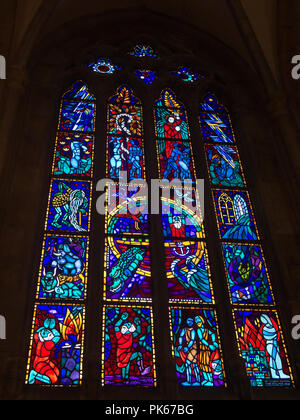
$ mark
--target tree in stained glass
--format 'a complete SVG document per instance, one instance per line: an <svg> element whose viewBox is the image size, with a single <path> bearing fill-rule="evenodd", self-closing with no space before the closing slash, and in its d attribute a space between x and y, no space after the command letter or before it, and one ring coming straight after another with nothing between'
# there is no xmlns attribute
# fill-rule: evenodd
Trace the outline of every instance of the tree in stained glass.
<svg viewBox="0 0 300 420"><path fill-rule="evenodd" d="M244 310L235 310L234 315L241 356L245 359L246 371L252 386L257 387L290 387L294 384L289 363L287 357L286 350L277 314L275 311L262 311L246 309Z"/></svg>
<svg viewBox="0 0 300 420"><path fill-rule="evenodd" d="M57 138L54 163L53 168L53 175L63 176L68 175L79 175L85 177L91 177L94 145L94 136L90 135L70 133L58 133Z"/></svg>
<svg viewBox="0 0 300 420"><path fill-rule="evenodd" d="M90 217L91 183L88 181L84 182L80 181L70 181L62 179L54 179L51 183L48 208L47 221L46 225L48 230L59 230L77 232L85 232L89 231L90 225Z"/></svg>
<svg viewBox="0 0 300 420"><path fill-rule="evenodd" d="M171 329L173 348L173 356L175 360L177 377L179 385L185 387L225 387L225 375L222 360L222 355L217 324L216 315L214 311L210 309L188 307L170 308L170 315Z"/></svg>
<svg viewBox="0 0 300 420"><path fill-rule="evenodd" d="M95 72L101 74L108 74L110 75L121 69L120 67L114 64L113 64L112 60L103 58L99 58L96 62L93 62L88 65L88 67L92 69Z"/></svg>
<svg viewBox="0 0 300 420"><path fill-rule="evenodd" d="M184 82L191 83L196 82L202 79L204 77L199 74L195 73L189 68L182 66L180 67L179 67L177 71L172 71L171 74L177 77L183 81Z"/></svg>
<svg viewBox="0 0 300 420"><path fill-rule="evenodd" d="M206 245L204 242L184 241L175 241L169 240L165 242L165 254L166 270L168 282L169 296L171 302L190 302L213 303L212 290Z"/></svg>
<svg viewBox="0 0 300 420"><path fill-rule="evenodd" d="M129 55L140 58L148 57L153 58L159 58L157 54L154 52L153 48L148 45L143 44L139 44L135 46L132 51L129 52Z"/></svg>
<svg viewBox="0 0 300 420"><path fill-rule="evenodd" d="M237 148L233 146L209 145L205 145L205 149L207 161L211 182L213 186L226 187L238 187L242 188L245 187L245 183L241 163L239 157Z"/></svg>
<svg viewBox="0 0 300 420"><path fill-rule="evenodd" d="M249 240L247 241L258 240L258 236L255 222L250 202L249 194L245 191L229 190L213 190L213 194L217 217L220 235L222 239Z"/></svg>
<svg viewBox="0 0 300 420"><path fill-rule="evenodd" d="M155 359L152 322L152 310L148 307L123 306L119 307L111 306L104 307L104 321L103 344L105 350L103 355L102 366L102 384L122 386L127 385L147 387L152 387L156 386Z"/></svg>
<svg viewBox="0 0 300 420"><path fill-rule="evenodd" d="M82 378L83 336L85 317L85 312L84 307L58 304L44 305L39 304L35 306L35 310L29 357L26 378L26 383L30 385L78 386L82 385Z"/></svg>
<svg viewBox="0 0 300 420"><path fill-rule="evenodd" d="M105 267L104 282L105 296L107 300L123 300L150 301L152 296L149 239L123 237L125 238L118 238L109 236L106 240L105 253Z"/></svg>
<svg viewBox="0 0 300 420"><path fill-rule="evenodd" d="M259 245L236 244L222 243L223 251L227 275L231 297L233 303L250 304L248 303L261 304L273 304L274 301L270 285L269 277L266 266L261 246Z"/></svg>
<svg viewBox="0 0 300 420"><path fill-rule="evenodd" d="M210 94L205 97L204 101L201 105L200 112L200 118L202 133L205 142L220 143L234 143L235 139L233 131L229 114L225 107L224 107L218 103L217 98L213 95Z"/></svg>
<svg viewBox="0 0 300 420"><path fill-rule="evenodd" d="M85 288L87 282L88 252L88 246L89 242L87 237L81 236L56 236L46 235L44 240L42 258L39 280L39 291L37 297L41 299L72 299L76 300L85 298L86 293Z"/></svg>

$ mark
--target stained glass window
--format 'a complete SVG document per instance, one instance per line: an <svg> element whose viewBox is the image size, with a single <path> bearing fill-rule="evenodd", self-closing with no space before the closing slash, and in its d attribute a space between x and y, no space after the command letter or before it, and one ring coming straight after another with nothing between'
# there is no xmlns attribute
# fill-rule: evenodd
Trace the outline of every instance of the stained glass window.
<svg viewBox="0 0 300 420"><path fill-rule="evenodd" d="M139 306L105 306L103 314L103 323L105 326L103 333L103 338L104 350L102 360L103 378L102 385L127 386L153 387L156 386L156 378L153 369L155 365L155 358L153 336L153 316L151 307L140 307Z"/></svg>
<svg viewBox="0 0 300 420"><path fill-rule="evenodd" d="M37 292L26 377L26 384L33 385L74 387L82 385L83 371L83 350L85 319L85 310L88 280L89 242L90 222L92 199L92 188L95 118L96 107L95 98L82 81L78 81L63 96L60 109L48 203L45 226L45 234L42 246L42 253L37 285Z"/></svg>
<svg viewBox="0 0 300 420"><path fill-rule="evenodd" d="M155 71L147 70L137 70L135 73L138 78L142 80L145 84L149 86L150 85L155 81L157 77L157 73Z"/></svg>
<svg viewBox="0 0 300 420"><path fill-rule="evenodd" d="M188 123L188 117L184 107L177 99L174 93L167 89L162 92L160 99L156 101L154 109L160 179L181 183L189 180L190 189L174 188L173 192L166 198L164 192L161 201L163 234L165 238L165 257L166 277L169 293L170 315L170 329L172 340L173 355L175 362L178 385L185 387L222 387L226 386L222 354L214 305L214 299L208 252L206 243L199 196L195 186L196 175ZM210 304L210 307L204 307L203 304ZM200 306L192 307L196 302Z"/></svg>
<svg viewBox="0 0 300 420"><path fill-rule="evenodd" d="M156 383L155 353L153 330L151 261L149 230L149 221L147 209L147 196L137 195L139 187L133 184L129 185L125 181L146 180L143 138L143 116L141 103L128 86L124 85L117 89L117 94L109 99L108 106L108 116L107 157L106 174L110 179L121 180L119 184L110 184L107 189L106 196L107 207L105 229L104 286L103 339L102 384L107 385L154 387ZM114 305L108 306L108 301Z"/></svg>
<svg viewBox="0 0 300 420"><path fill-rule="evenodd" d="M129 52L129 54L135 57L142 58L146 57L155 58L159 58L157 54L156 54L151 46L142 44L139 44L135 46L132 51Z"/></svg>
<svg viewBox="0 0 300 420"><path fill-rule="evenodd" d="M293 387L293 378L288 359L272 289L271 282L264 254L263 248L256 224L255 217L242 168L237 145L227 145L236 141L228 111L217 99L214 95L208 93L200 107L200 121L208 169L219 232L222 244L225 271L230 295L237 337L241 356L245 361L245 366L251 385L255 387Z"/></svg>
<svg viewBox="0 0 300 420"><path fill-rule="evenodd" d="M170 308L170 318L173 353L176 365L176 372L179 384L184 387L225 387L224 369L217 321L215 312L211 308L197 307L188 306L190 307L174 307Z"/></svg>
<svg viewBox="0 0 300 420"><path fill-rule="evenodd" d="M184 82L191 83L196 82L202 79L204 77L199 74L195 73L189 68L182 66L180 67L179 67L177 71L172 71L171 74L177 77L183 81Z"/></svg>
<svg viewBox="0 0 300 420"><path fill-rule="evenodd" d="M113 63L110 59L100 58L96 61L97 62L91 63L87 66L92 69L95 72L101 74L108 74L110 75L121 69L120 67L114 64Z"/></svg>
<svg viewBox="0 0 300 420"><path fill-rule="evenodd" d="M203 137L204 141L212 143L234 143L235 141L234 134L232 129L230 116L226 108L219 104L215 96L210 94L205 97L205 101L201 104L200 115L200 119Z"/></svg>

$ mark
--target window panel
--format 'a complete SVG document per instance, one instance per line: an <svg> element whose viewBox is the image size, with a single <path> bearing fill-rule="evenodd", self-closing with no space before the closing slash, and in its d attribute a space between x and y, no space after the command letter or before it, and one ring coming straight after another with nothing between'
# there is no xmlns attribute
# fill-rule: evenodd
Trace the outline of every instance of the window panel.
<svg viewBox="0 0 300 420"><path fill-rule="evenodd" d="M150 253L149 220L147 200L147 191L141 194L139 186L134 184L129 185L125 182L117 184L111 183L106 190L105 243L104 272L104 302L113 302L115 306L105 306L103 318L103 336L102 385L155 387L156 381L152 310L150 306L121 306L126 302L137 302L141 305L152 302L151 257ZM135 97L128 86L123 85L117 89L117 94L109 99L108 108L108 127L107 146L108 154L106 172L108 177L118 179L121 170L125 172L126 180L145 179L142 108L139 99Z"/></svg>
<svg viewBox="0 0 300 420"><path fill-rule="evenodd" d="M103 347L104 349L102 363L102 383L103 385L151 387L156 387L155 354L153 328L153 316L151 307L123 306L105 306L103 314Z"/></svg>
<svg viewBox="0 0 300 420"><path fill-rule="evenodd" d="M90 230L90 221L92 186L90 182L75 181L71 181L63 179L54 179L51 183L49 198L46 227L49 230L77 232L86 232Z"/></svg>
<svg viewBox="0 0 300 420"><path fill-rule="evenodd" d="M268 304L272 305L274 302L270 285L269 277L264 258L262 249L260 245L238 244L223 243L222 245L226 269L227 276L229 284L231 296L233 303L247 304L251 303L262 304Z"/></svg>
<svg viewBox="0 0 300 420"><path fill-rule="evenodd" d="M58 133L56 143L53 167L53 175L58 176L79 176L91 178L92 174L92 164L94 156L94 136L82 134L64 133Z"/></svg>
<svg viewBox="0 0 300 420"><path fill-rule="evenodd" d="M172 335L173 351L173 355L176 365L176 371L178 382L182 387L225 387L225 374L222 360L223 360L219 336L217 320L215 312L209 309L190 307L175 307L170 309L170 322Z"/></svg>
<svg viewBox="0 0 300 420"><path fill-rule="evenodd" d="M145 164L143 140L135 138L118 136L109 136L108 139L107 166L110 170L110 177L111 179L124 181L138 179L145 179ZM123 172L123 177L121 173L121 172Z"/></svg>
<svg viewBox="0 0 300 420"><path fill-rule="evenodd" d="M234 316L237 335L241 356L245 359L246 365L246 371L252 386L257 387L291 387L293 384L293 378L290 367L278 317L276 311L261 311L249 309L245 310L234 310Z"/></svg>
<svg viewBox="0 0 300 420"><path fill-rule="evenodd" d="M95 130L95 104L93 103L80 102L66 101L62 101L59 126L59 130L64 131L92 132Z"/></svg>
<svg viewBox="0 0 300 420"><path fill-rule="evenodd" d="M256 227L256 223L254 217L253 212L248 193L246 192L234 190L213 190L213 197L217 216L220 238L228 240L239 240L256 241L259 239Z"/></svg>
<svg viewBox="0 0 300 420"><path fill-rule="evenodd" d="M237 187L242 188L246 186L243 172L237 148L234 146L205 145L205 149L208 167L209 169L210 180L213 186L222 187L231 187L235 188Z"/></svg>
<svg viewBox="0 0 300 420"><path fill-rule="evenodd" d="M65 126L63 132L58 131L55 145L49 199L48 203L40 268L39 272L26 378L26 384L31 385L76 387L82 385L83 371L83 350L85 322L85 300L87 294L90 220L92 193L92 181L82 181L82 177L91 179L93 172L93 159L94 135L68 133L64 130L74 129L74 126L68 125L72 118L75 124L75 114L69 114L70 119L68 124L61 124L67 117L65 104L78 104L78 117L76 121L78 131L86 131L79 127L83 118L80 114L79 107L95 111L96 107L95 102L81 102L85 100L94 100L94 96L88 91L88 87L81 81L74 84L63 97L73 99L75 102L66 102L63 98L60 114L59 128ZM57 178L57 175L72 176L72 179ZM87 131L94 129L92 120Z"/></svg>
<svg viewBox="0 0 300 420"><path fill-rule="evenodd" d="M106 224L105 230L107 234L115 236L132 235L149 235L149 220L147 196L139 193L139 187L130 186L126 184L110 185L107 190L106 201L107 199L107 211L105 216Z"/></svg>
<svg viewBox="0 0 300 420"><path fill-rule="evenodd" d="M45 305L39 304L35 306L30 349L26 378L26 384L33 385L74 386L78 386L82 384L83 344L84 340L85 311L84 307L58 304L51 304Z"/></svg>
<svg viewBox="0 0 300 420"><path fill-rule="evenodd" d="M38 291L37 298L44 299L70 299L75 300L86 298L86 291L88 267L88 263L89 241L88 237L82 236L69 236L63 235L57 236L49 235L45 235L43 246L42 257L39 278Z"/></svg>
<svg viewBox="0 0 300 420"><path fill-rule="evenodd" d="M184 302L213 303L212 288L210 271L207 248L205 242L185 241L175 241L167 240L165 243L165 260L170 302Z"/></svg>
<svg viewBox="0 0 300 420"><path fill-rule="evenodd" d="M212 193L223 254L225 270L229 289L238 341L240 347L241 355L245 360L245 367L252 386L257 387L283 386L288 387L293 386L289 365L280 330L280 325L277 313L272 309L276 304L273 294L269 276L251 202L242 168L237 146L229 146L225 143L236 142L228 111L217 99L214 95L208 94L201 105L200 110L200 121L204 142L212 142L204 145L211 186L239 187L239 190L212 189ZM264 306L269 309L257 309ZM223 143L217 146L216 142Z"/></svg>
<svg viewBox="0 0 300 420"><path fill-rule="evenodd" d="M106 238L105 251L105 270L104 279L106 300L131 300L148 301L152 299L151 282L151 271L150 258L149 239L145 239L138 237L133 239L128 237L122 238L116 238L110 236Z"/></svg>

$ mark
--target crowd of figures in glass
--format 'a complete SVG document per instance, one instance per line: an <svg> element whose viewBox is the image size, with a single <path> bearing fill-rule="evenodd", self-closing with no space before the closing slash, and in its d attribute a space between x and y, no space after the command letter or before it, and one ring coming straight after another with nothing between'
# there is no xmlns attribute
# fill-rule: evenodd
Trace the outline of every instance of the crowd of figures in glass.
<svg viewBox="0 0 300 420"><path fill-rule="evenodd" d="M156 378L154 368L154 363L155 357L153 343L152 316L152 312L150 308L146 307L134 307L106 307L104 310L104 322L105 326L104 337L104 346L105 350L103 359L102 370L102 375L103 385L124 385L152 387L156 384Z"/></svg>
<svg viewBox="0 0 300 420"><path fill-rule="evenodd" d="M85 303L87 288L90 218L91 208L94 143L95 99L83 82L78 81L62 97L59 120L54 153L51 179L39 276L26 379L26 383L30 385L65 386L80 386L82 382L83 341L84 329Z"/></svg>
<svg viewBox="0 0 300 420"><path fill-rule="evenodd" d="M173 336L173 349L176 365L176 371L179 385L186 387L221 387L225 386L224 373L216 316L213 310L196 308L172 308L170 311L172 338Z"/></svg>
<svg viewBox="0 0 300 420"><path fill-rule="evenodd" d="M82 378L82 363L84 316L84 311L83 307L58 305L37 305L35 309L31 348L29 358L26 382L31 385L36 385L77 386L81 384Z"/></svg>
<svg viewBox="0 0 300 420"><path fill-rule="evenodd" d="M111 179L121 179L122 172L125 173L126 180L139 179L143 179L145 175L144 172L144 158L142 134L142 108L139 100L133 96L131 90L126 86L121 86L118 90L117 95L112 97L109 102L109 111L108 113L109 125L108 151L107 155L109 171L109 175Z"/></svg>
<svg viewBox="0 0 300 420"><path fill-rule="evenodd" d="M234 313L240 349L242 356L245 360L247 374L251 382L252 386L261 387L291 386L292 383L289 363L287 359L285 346L282 337L277 315L275 311L236 310Z"/></svg>

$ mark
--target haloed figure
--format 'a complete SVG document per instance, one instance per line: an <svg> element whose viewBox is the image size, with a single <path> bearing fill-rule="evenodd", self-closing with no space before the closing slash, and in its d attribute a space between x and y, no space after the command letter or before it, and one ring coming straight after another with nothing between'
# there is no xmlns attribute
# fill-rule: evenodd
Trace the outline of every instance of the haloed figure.
<svg viewBox="0 0 300 420"><path fill-rule="evenodd" d="M196 333L193 327L194 323L192 318L188 318L186 322L186 327L182 329L179 338L179 345L177 349L179 353L181 358L185 364L186 369L186 376L187 380L180 385L185 386L200 386L200 373L198 367L198 355L196 339ZM195 376L195 382L192 381L193 371Z"/></svg>
<svg viewBox="0 0 300 420"><path fill-rule="evenodd" d="M122 379L124 383L129 384L129 380L130 368L133 361L136 360L139 371L141 376L149 375L151 367L144 368L144 365L142 353L134 351L134 339L140 336L142 331L140 319L136 317L133 322L129 322L129 316L127 312L126 312L121 315L121 319L115 324L115 333L117 341L117 366L121 369L121 373Z"/></svg>

